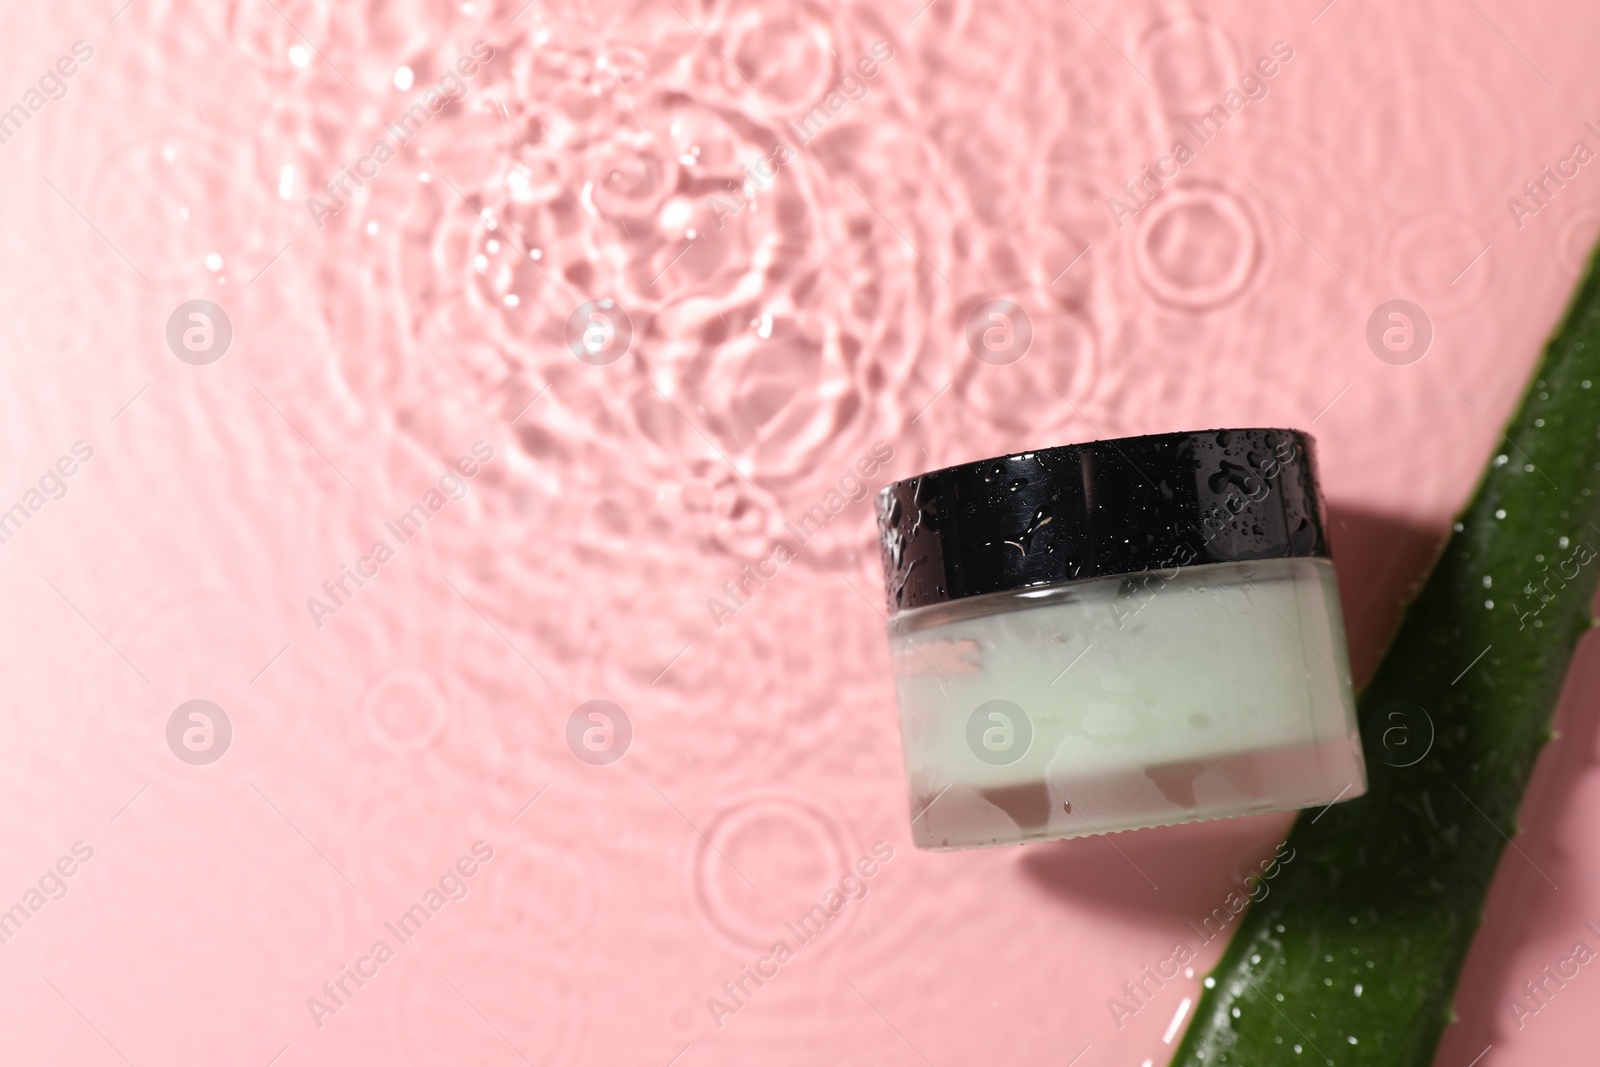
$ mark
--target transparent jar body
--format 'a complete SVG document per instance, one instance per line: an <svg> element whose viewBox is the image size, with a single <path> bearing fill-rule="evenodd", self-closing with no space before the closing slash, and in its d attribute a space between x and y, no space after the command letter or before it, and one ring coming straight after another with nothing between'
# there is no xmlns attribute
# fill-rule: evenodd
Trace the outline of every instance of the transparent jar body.
<svg viewBox="0 0 1600 1067"><path fill-rule="evenodd" d="M1063 838L1328 804L1364 794L1366 780L1335 574L1327 559L1285 559L1202 565L1065 583L1040 589L984 595L898 613L888 624L915 843L925 849L953 849Z"/></svg>

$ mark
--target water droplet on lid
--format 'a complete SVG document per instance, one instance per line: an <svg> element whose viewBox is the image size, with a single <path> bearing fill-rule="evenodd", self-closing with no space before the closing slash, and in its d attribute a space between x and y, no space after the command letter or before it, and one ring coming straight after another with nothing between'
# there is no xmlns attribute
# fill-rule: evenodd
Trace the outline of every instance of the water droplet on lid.
<svg viewBox="0 0 1600 1067"><path fill-rule="evenodd" d="M403 91L409 90L414 83L414 73L409 66L403 65L397 68L393 76L393 83L396 89Z"/></svg>
<svg viewBox="0 0 1600 1067"><path fill-rule="evenodd" d="M308 66L310 58L310 51L304 45L293 45L288 50L288 59L294 67L304 68Z"/></svg>

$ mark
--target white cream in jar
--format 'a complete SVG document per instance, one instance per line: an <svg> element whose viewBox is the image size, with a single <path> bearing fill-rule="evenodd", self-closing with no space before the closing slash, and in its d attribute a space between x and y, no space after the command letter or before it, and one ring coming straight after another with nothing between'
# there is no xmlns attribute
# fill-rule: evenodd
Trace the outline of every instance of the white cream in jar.
<svg viewBox="0 0 1600 1067"><path fill-rule="evenodd" d="M1332 803L1364 793L1365 777L1334 570L1323 533L1308 438L1292 431L1242 430L1154 436L1044 450L950 468L889 486L878 500L891 610L889 633L916 845L941 850L1065 837Z"/></svg>

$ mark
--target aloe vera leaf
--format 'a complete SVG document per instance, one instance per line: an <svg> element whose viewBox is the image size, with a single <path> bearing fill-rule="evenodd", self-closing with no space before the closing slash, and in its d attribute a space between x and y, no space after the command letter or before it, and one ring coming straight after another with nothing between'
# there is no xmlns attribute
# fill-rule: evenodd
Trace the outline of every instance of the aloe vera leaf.
<svg viewBox="0 0 1600 1067"><path fill-rule="evenodd" d="M1365 797L1300 816L1288 840L1296 855L1244 917L1209 982L1172 1064L1194 1067L1296 1063L1428 1067L1450 1018L1452 997L1497 864L1517 830L1517 810L1550 722L1575 646L1587 628L1600 562L1600 277L1593 262L1558 331L1545 348L1531 386L1470 503L1357 706L1370 780ZM1434 735L1426 756L1415 763L1398 740L1421 747L1429 728Z"/></svg>

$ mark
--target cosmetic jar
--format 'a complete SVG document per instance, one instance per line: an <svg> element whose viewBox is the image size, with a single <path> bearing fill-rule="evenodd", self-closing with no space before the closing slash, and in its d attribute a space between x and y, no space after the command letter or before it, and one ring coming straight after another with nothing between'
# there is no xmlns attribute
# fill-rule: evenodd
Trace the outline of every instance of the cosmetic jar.
<svg viewBox="0 0 1600 1067"><path fill-rule="evenodd" d="M1321 805L1362 795L1366 781L1340 606L1308 436L1291 430L1246 429L1153 435L1050 448L955 466L891 484L876 499L889 609L888 628L915 845L937 850L1054 839Z"/></svg>

